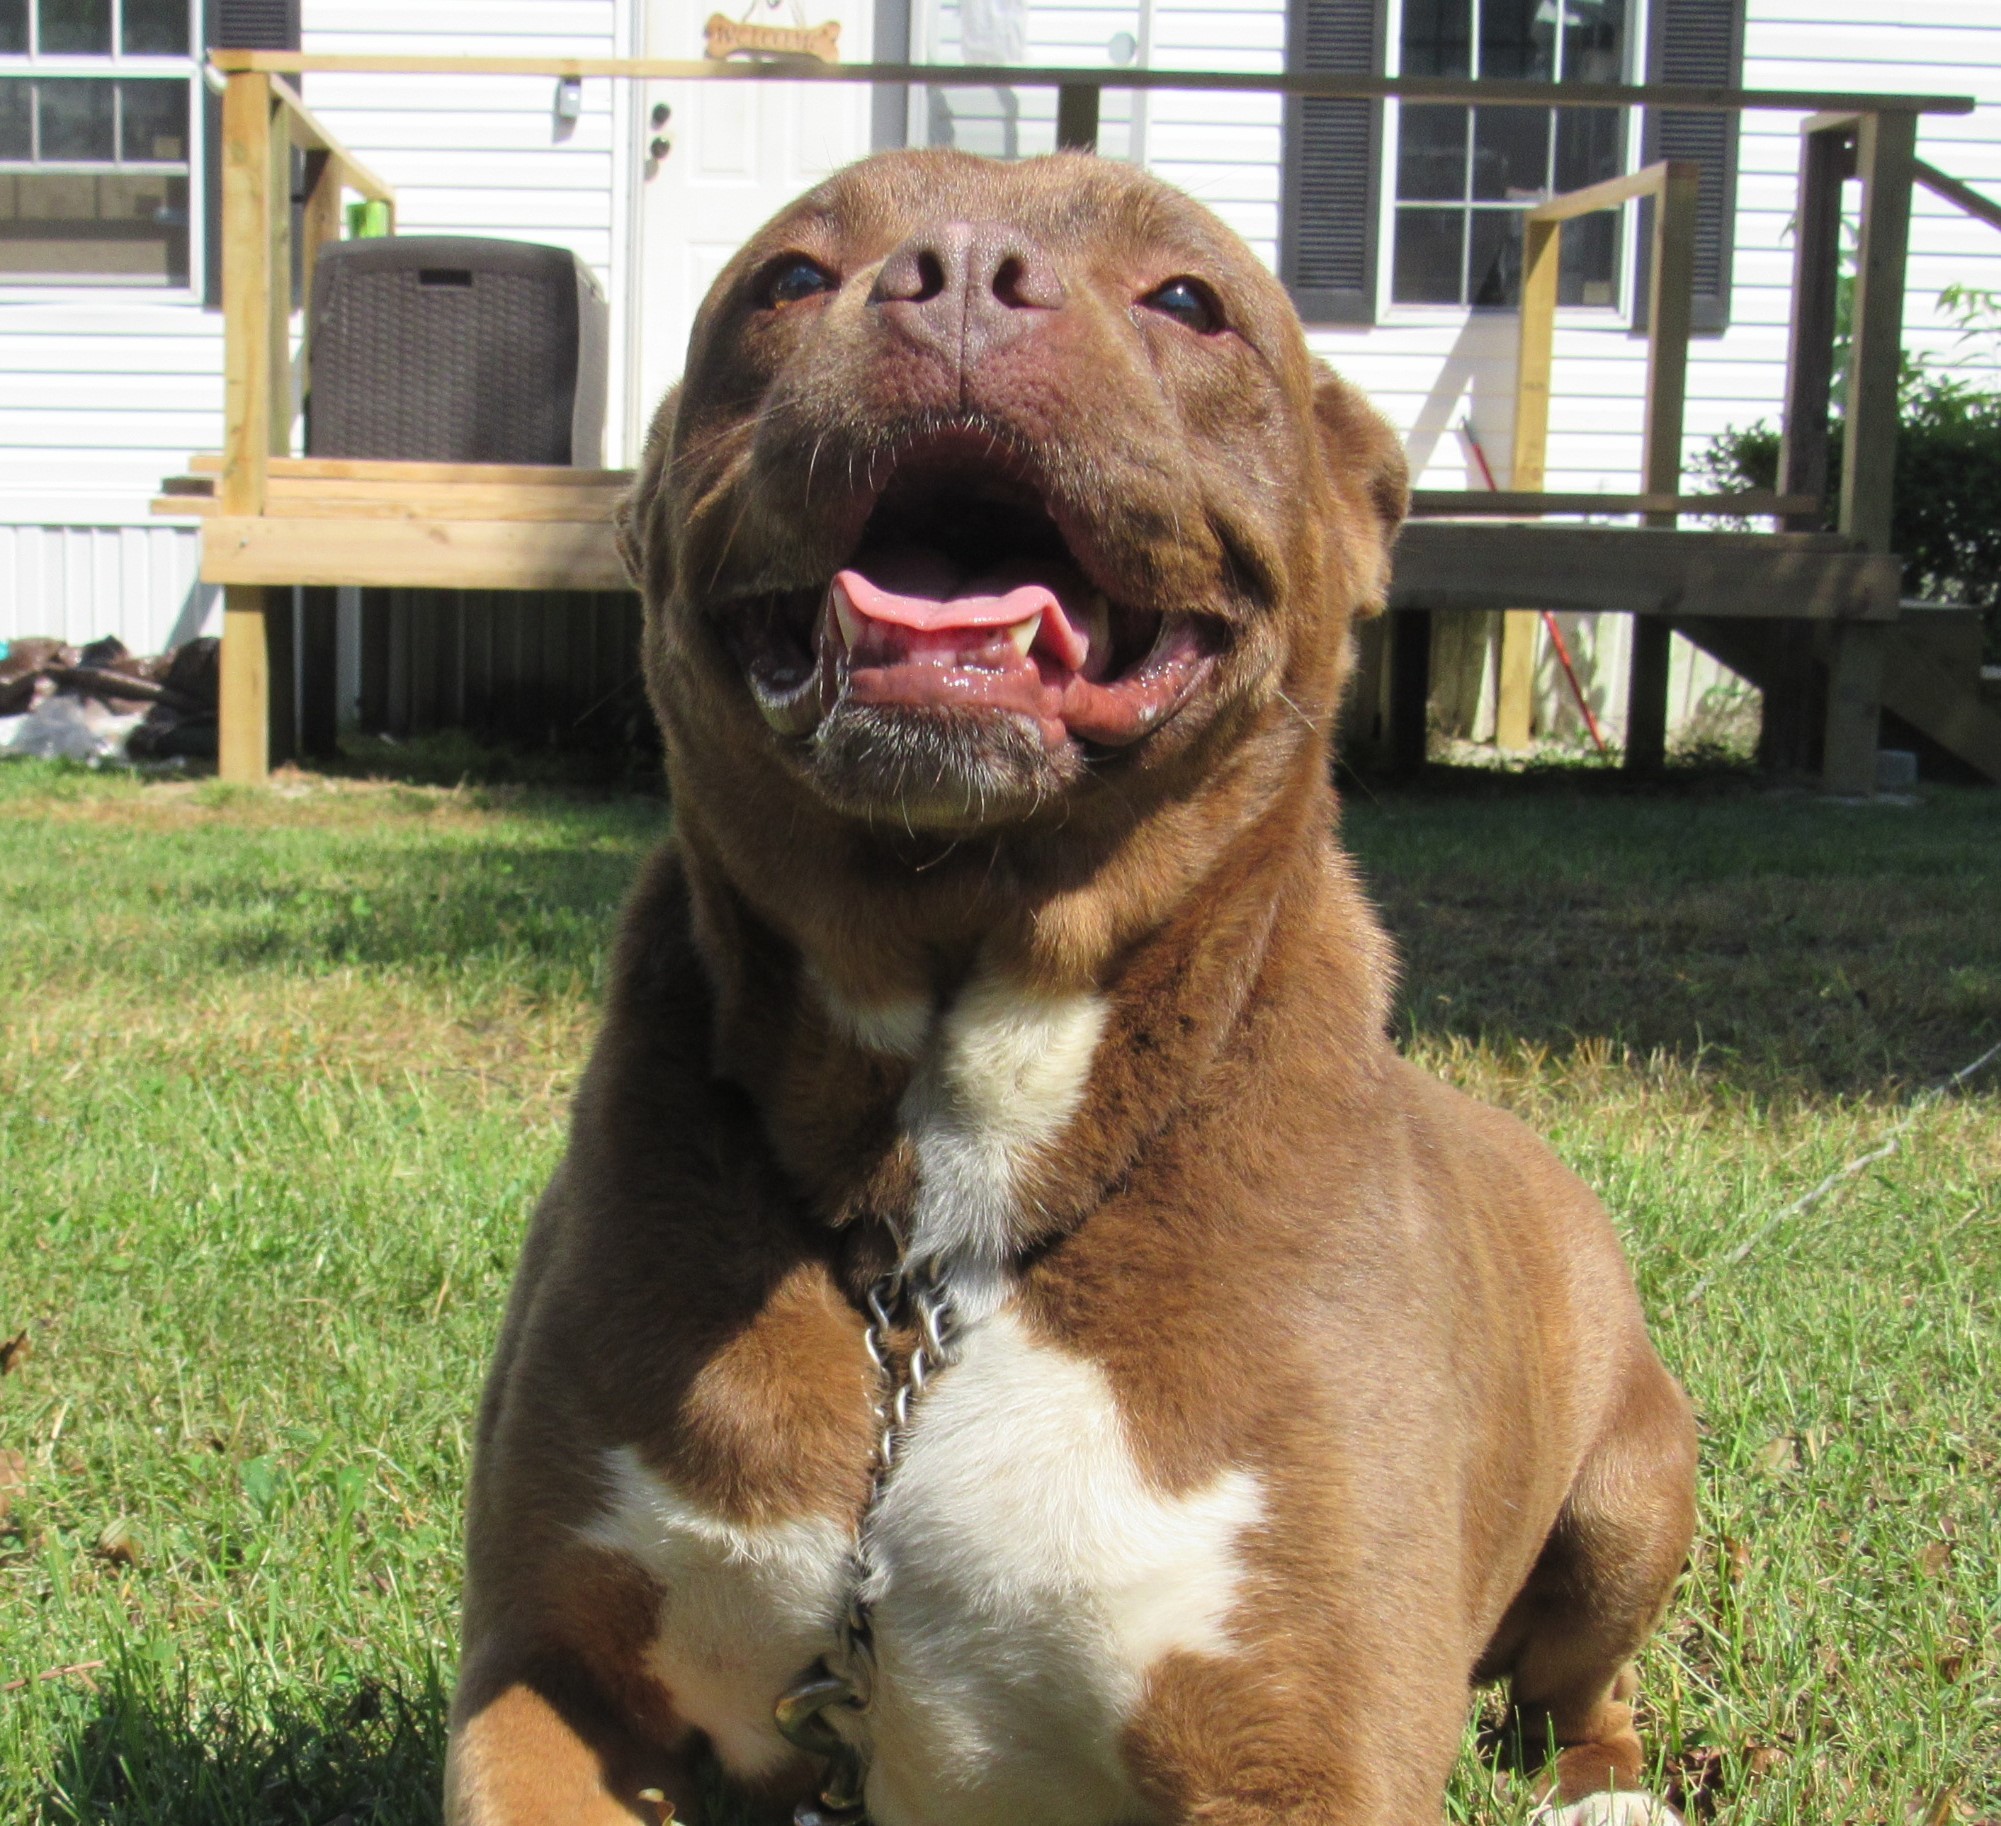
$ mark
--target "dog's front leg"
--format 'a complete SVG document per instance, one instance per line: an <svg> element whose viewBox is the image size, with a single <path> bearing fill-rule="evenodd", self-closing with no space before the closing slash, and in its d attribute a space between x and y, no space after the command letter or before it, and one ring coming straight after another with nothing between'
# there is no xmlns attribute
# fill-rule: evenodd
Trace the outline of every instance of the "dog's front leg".
<svg viewBox="0 0 2001 1826"><path fill-rule="evenodd" d="M593 1688L584 1672L557 1659L504 1658L494 1655L466 1671L455 1703L445 1780L447 1826L663 1826L670 1820L700 1826L699 1806L688 1755L642 1739Z"/></svg>
<svg viewBox="0 0 2001 1826"><path fill-rule="evenodd" d="M1154 1668L1144 1704L1126 1733L1125 1760L1154 1817L1173 1826L1440 1826L1441 1800L1463 1729L1465 1684L1426 1679L1421 1652L1405 1643L1415 1675L1399 1686L1391 1657L1342 1670L1336 1656L1316 1662L1176 1656Z"/></svg>

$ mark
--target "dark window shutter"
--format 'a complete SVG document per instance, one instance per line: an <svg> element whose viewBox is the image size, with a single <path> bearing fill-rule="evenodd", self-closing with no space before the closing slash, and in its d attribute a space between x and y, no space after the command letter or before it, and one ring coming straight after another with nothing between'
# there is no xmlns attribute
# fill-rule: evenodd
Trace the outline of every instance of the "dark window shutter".
<svg viewBox="0 0 2001 1826"><path fill-rule="evenodd" d="M1701 167L1694 261L1693 327L1714 333L1728 322L1736 190L1739 116L1731 112L1646 109L1642 138L1642 163L1672 158L1695 160ZM1744 0L1657 0L1651 11L1647 65L1647 81L1734 87L1741 84ZM1641 205L1637 322L1645 322L1651 249L1652 203Z"/></svg>
<svg viewBox="0 0 2001 1826"><path fill-rule="evenodd" d="M1374 319L1383 105L1378 101L1289 97L1286 104L1280 246L1281 273L1302 316L1309 322L1366 323ZM1289 0L1287 65L1292 70L1373 76L1383 68L1383 7L1380 0Z"/></svg>
<svg viewBox="0 0 2001 1826"><path fill-rule="evenodd" d="M217 48L282 51L297 51L300 47L300 0L210 0L209 13L213 34L209 42Z"/></svg>
<svg viewBox="0 0 2001 1826"><path fill-rule="evenodd" d="M203 0L201 52L214 48L262 50L300 50L300 0ZM221 99L204 84L200 92L204 153L205 245L203 251L203 302L208 309L221 308Z"/></svg>

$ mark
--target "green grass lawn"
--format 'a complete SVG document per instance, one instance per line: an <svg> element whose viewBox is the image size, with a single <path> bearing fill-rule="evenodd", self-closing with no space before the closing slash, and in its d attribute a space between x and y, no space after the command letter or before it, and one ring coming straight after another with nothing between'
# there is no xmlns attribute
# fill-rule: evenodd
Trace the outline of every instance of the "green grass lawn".
<svg viewBox="0 0 2001 1826"><path fill-rule="evenodd" d="M397 1822L435 1819L471 1412L525 1216L560 1147L565 1102L589 1040L613 907L666 814L658 799L306 780L261 796L13 763L0 768L0 1341L0 1491L0 1822ZM1606 1198L1630 1245L1660 1344L1704 1418L1703 1530L1691 1572L1643 1669L1651 1740L1698 1817L1737 1822L2001 1822L2001 1065L1912 1117L1900 1147L1794 1218L1771 1217L1905 1118L1910 1094L2001 1038L2001 795L1931 789L1916 808L1843 808L1726 781L1644 796L1531 777L1352 795L1348 830L1408 959L1402 1016L1410 1049L1433 1068L1530 1116ZM1452 1817L1500 1823L1522 1815L1471 1748Z"/></svg>

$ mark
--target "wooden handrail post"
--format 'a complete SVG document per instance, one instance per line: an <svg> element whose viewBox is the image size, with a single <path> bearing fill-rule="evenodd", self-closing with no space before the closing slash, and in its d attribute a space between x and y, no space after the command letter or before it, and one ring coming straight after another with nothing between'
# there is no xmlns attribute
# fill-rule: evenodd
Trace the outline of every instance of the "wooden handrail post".
<svg viewBox="0 0 2001 1826"><path fill-rule="evenodd" d="M258 72L231 73L223 97L221 249L225 385L224 454L216 495L223 514L253 516L264 512L274 412L272 318L277 314L272 266L273 104L271 78ZM256 784L267 776L269 760L269 677L267 589L253 584L225 586L218 729L218 771L223 780Z"/></svg>
<svg viewBox="0 0 2001 1826"><path fill-rule="evenodd" d="M1511 491L1540 490L1544 484L1560 263L1561 221L1524 219L1524 245L1510 481ZM1535 645L1539 616L1533 608L1502 613L1496 679L1495 746L1506 751L1526 749L1532 738Z"/></svg>
<svg viewBox="0 0 2001 1826"><path fill-rule="evenodd" d="M1815 531L1827 523L1833 351L1837 320L1843 183L1854 174L1854 117L1810 117L1801 127L1790 322L1778 481L1781 494L1812 497L1816 508L1783 517L1785 531ZM1813 629L1805 623L1776 623L1770 636L1772 657L1762 695L1758 757L1761 766L1783 772L1803 772L1811 766L1816 713Z"/></svg>
<svg viewBox="0 0 2001 1826"><path fill-rule="evenodd" d="M1701 167L1693 161L1667 160L1653 216L1648 315L1648 358L1643 436L1643 491L1674 496L1680 492L1688 351L1692 322L1695 231ZM1672 640L1672 625L1662 617L1636 617L1631 628L1624 765L1630 772L1658 771L1665 761ZM1672 527L1677 517L1672 511L1646 514L1646 525Z"/></svg>
<svg viewBox="0 0 2001 1826"><path fill-rule="evenodd" d="M1856 173L1861 182L1861 213L1845 411L1843 472L1838 527L1873 552L1891 550L1892 486L1897 431L1902 322L1915 147L1915 116L1902 112L1863 116L1856 129Z"/></svg>
<svg viewBox="0 0 2001 1826"><path fill-rule="evenodd" d="M1891 551L1894 469L1898 425L1902 321L1917 119L1909 112L1863 114L1856 128L1856 170L1863 192L1845 403L1843 461L1838 527L1865 549L1876 552ZM1868 796L1875 788L1885 650L1884 626L1850 623L1833 629L1822 767L1823 789L1841 796Z"/></svg>
<svg viewBox="0 0 2001 1826"><path fill-rule="evenodd" d="M291 327L293 283L292 185L295 150L285 122L276 119L267 144L272 167L268 195L269 262L271 301L267 322L270 372L271 455L290 455L291 428L298 412L291 353Z"/></svg>
<svg viewBox="0 0 2001 1826"><path fill-rule="evenodd" d="M269 348L273 292L270 243L272 107L270 79L258 73L230 75L223 101L222 258L225 407L224 466L217 493L224 513L260 514L264 507L271 413Z"/></svg>
<svg viewBox="0 0 2001 1826"><path fill-rule="evenodd" d="M1688 353L1692 322L1694 251L1700 168L1694 161L1669 160L1663 189L1654 213L1648 328L1648 360L1643 441L1643 491L1676 495L1680 492ZM1647 524L1673 526L1674 513L1648 514Z"/></svg>
<svg viewBox="0 0 2001 1826"><path fill-rule="evenodd" d="M1781 493L1812 495L1824 501L1827 491L1833 345L1836 327L1843 182L1854 173L1853 122L1809 122L1802 126L1795 224L1795 254L1778 488ZM1812 531L1824 522L1824 513L1789 516L1786 530Z"/></svg>

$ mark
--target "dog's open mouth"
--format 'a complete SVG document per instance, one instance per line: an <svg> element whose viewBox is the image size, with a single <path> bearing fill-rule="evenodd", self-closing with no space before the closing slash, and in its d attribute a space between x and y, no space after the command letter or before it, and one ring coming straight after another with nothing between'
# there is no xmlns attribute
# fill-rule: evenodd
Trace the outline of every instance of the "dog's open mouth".
<svg viewBox="0 0 2001 1826"><path fill-rule="evenodd" d="M1031 720L1051 749L1072 741L1120 748L1156 729L1185 702L1220 650L1220 625L1203 616L1149 612L1116 602L1090 580L1074 546L1033 486L946 448L903 460L875 504L852 556L822 587L732 606L727 627L754 696L767 721L783 734L809 734L836 704L1009 713Z"/></svg>

